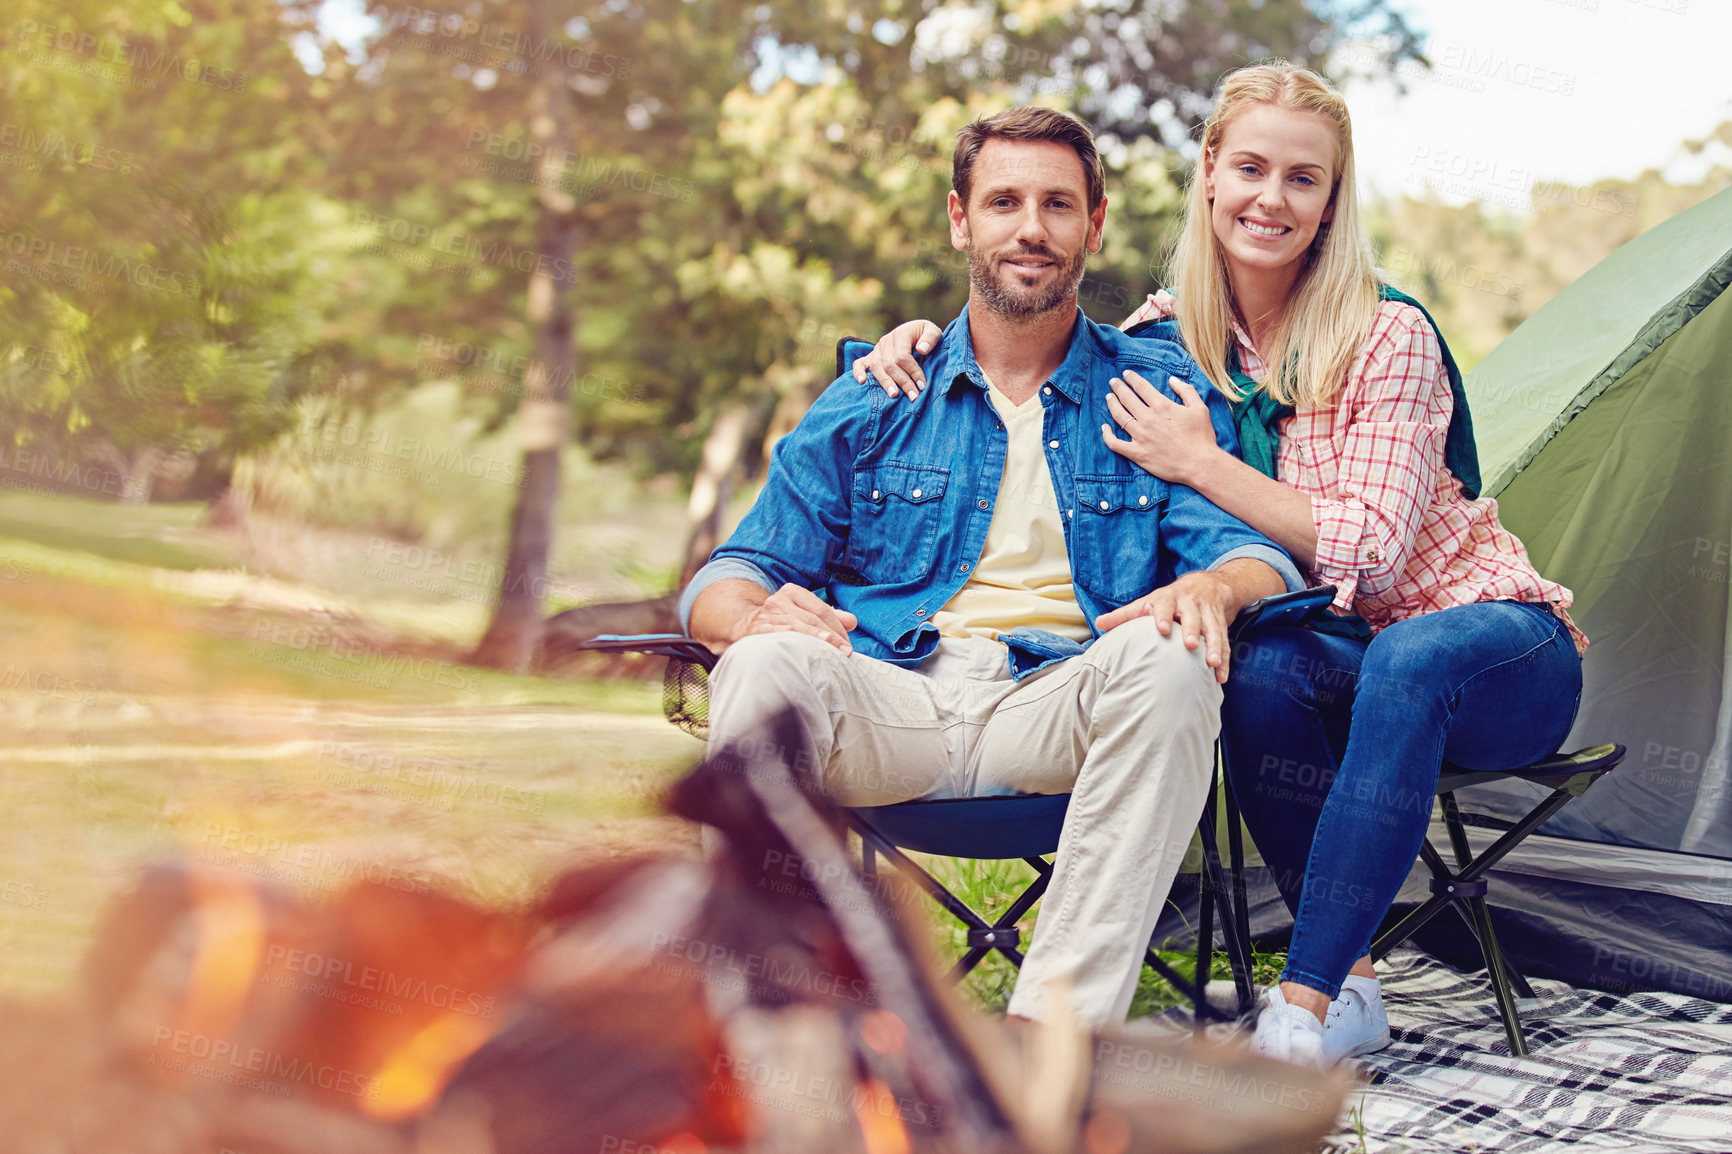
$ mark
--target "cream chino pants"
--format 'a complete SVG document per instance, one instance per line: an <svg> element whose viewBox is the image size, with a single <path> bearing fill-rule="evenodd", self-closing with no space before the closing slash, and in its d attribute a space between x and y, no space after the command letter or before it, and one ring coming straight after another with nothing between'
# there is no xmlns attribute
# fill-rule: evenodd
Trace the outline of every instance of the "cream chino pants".
<svg viewBox="0 0 1732 1154"><path fill-rule="evenodd" d="M729 647L711 676L710 742L716 750L731 745L746 755L768 738L770 722L791 705L800 719L809 747L791 754L815 769L815 779L840 805L869 806L927 797L966 797L1016 792L1072 794L1050 882L1008 1012L1035 1019L1050 1015L1053 982L1063 983L1071 1014L1092 1028L1123 1022L1137 986L1145 947L1200 815L1210 777L1222 694L1200 650L1187 650L1176 627L1167 638L1144 616L1105 633L1084 653L1012 682L1003 644L989 639L942 639L935 654L915 670L839 650L807 634L755 634Z"/></svg>

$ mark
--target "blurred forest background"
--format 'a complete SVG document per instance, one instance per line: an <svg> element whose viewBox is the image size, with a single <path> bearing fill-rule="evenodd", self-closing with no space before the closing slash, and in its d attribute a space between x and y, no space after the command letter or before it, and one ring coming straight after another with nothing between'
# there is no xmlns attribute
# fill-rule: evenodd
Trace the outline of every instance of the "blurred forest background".
<svg viewBox="0 0 1732 1154"><path fill-rule="evenodd" d="M0 43L0 416L0 535L35 543L4 563L65 568L66 549L95 556L69 577L139 565L172 586L296 607L484 667L558 668L582 635L668 626L670 597L748 502L767 448L831 378L837 337L875 334L908 317L950 318L966 296L966 263L948 245L941 220L953 133L975 115L1029 100L1073 109L1099 130L1109 171L1110 227L1081 291L1089 314L1116 323L1159 284L1197 126L1220 74L1245 61L1281 55L1344 80L1344 58L1363 73L1425 66L1418 35L1388 0L813 0L791 5L712 0L447 0L441 8L372 3L368 35L336 43L312 0L13 0ZM1390 280L1428 302L1465 368L1561 288L1628 238L1724 187L1728 174L1715 168L1697 185L1673 186L1656 173L1584 188L1531 184L1497 207L1404 196L1371 205L1380 262Z"/></svg>

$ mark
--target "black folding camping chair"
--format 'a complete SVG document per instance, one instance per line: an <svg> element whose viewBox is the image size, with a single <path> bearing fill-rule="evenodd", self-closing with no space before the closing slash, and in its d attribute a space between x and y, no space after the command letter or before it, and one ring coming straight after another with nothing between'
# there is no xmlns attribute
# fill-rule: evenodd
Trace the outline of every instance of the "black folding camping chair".
<svg viewBox="0 0 1732 1154"><path fill-rule="evenodd" d="M1456 862L1453 870L1427 837L1419 856L1431 872L1430 898L1375 937L1370 954L1377 961L1447 908L1463 919L1478 942L1513 1054L1526 1057L1529 1051L1514 1001L1516 995L1531 999L1536 995L1522 973L1505 958L1496 938L1487 901L1488 874L1504 857L1570 801L1582 795L1594 782L1616 768L1626 754L1625 746L1613 743L1555 756L1527 766L1503 772L1474 772L1445 763L1437 789L1439 807ZM1527 780L1552 791L1519 820L1512 822L1476 815L1473 824L1502 829L1502 836L1474 857L1455 795L1457 790L1512 779Z"/></svg>
<svg viewBox="0 0 1732 1154"><path fill-rule="evenodd" d="M1568 802L1582 795L1594 782L1617 767L1627 752L1621 744L1605 744L1551 757L1530 765L1500 772L1471 771L1444 762L1436 791L1439 807L1456 863L1452 869L1428 837L1421 847L1420 858L1431 872L1429 899L1382 930L1373 940L1370 955L1378 961L1445 910L1452 910L1463 920L1479 947L1513 1054L1526 1057L1529 1051L1515 1004L1515 997L1534 998L1533 989L1518 969L1504 956L1494 930L1486 897L1489 871ZM1503 830L1501 837L1475 857L1455 794L1460 789L1507 780L1524 780L1547 788L1551 791L1517 822L1475 815L1472 824ZM1244 860L1230 781L1222 781L1231 828L1229 874L1234 895L1232 932L1247 954L1251 943Z"/></svg>

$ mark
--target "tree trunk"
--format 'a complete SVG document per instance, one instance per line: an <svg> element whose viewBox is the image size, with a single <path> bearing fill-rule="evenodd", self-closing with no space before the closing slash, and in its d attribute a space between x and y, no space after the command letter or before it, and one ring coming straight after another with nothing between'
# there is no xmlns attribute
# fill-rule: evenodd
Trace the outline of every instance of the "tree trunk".
<svg viewBox="0 0 1732 1154"><path fill-rule="evenodd" d="M126 451L121 456L125 473L120 486L120 501L130 504L145 504L149 502L157 468L162 455L159 449L151 447L141 447Z"/></svg>
<svg viewBox="0 0 1732 1154"><path fill-rule="evenodd" d="M207 516L207 525L212 528L246 535L249 526L250 498L246 493L236 488L231 480L210 503Z"/></svg>
<svg viewBox="0 0 1732 1154"><path fill-rule="evenodd" d="M672 591L658 598L631 602L597 603L562 612L547 619L536 664L539 669L554 669L577 655L583 643L603 634L680 633L677 611L678 596L719 542L722 517L740 473L740 459L748 434L762 411L759 405L736 403L725 408L717 418L705 442L699 470L695 476L688 505L688 542L681 574Z"/></svg>
<svg viewBox="0 0 1732 1154"><path fill-rule="evenodd" d="M523 461L520 494L514 508L500 594L492 622L470 658L475 663L519 672L528 669L543 632L542 606L560 488L560 454L569 436L569 397L577 366L575 339L577 316L567 297L565 281L579 243L575 197L559 188L556 158L562 161L569 142L570 102L564 86L564 69L545 67L533 92L529 121L531 139L541 146L540 214L536 225L540 258L528 284L527 318L536 331L536 350L525 376L525 391L517 412ZM549 0L530 0L526 13L526 28L537 42L553 33Z"/></svg>

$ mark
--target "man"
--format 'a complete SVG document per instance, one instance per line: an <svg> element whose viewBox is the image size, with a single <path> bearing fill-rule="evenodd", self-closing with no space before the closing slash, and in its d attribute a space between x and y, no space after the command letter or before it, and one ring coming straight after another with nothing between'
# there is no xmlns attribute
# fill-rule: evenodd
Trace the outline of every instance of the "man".
<svg viewBox="0 0 1732 1154"><path fill-rule="evenodd" d="M1032 1019L1051 1012L1054 980L1067 984L1070 1010L1090 1026L1122 1021L1137 985L1143 950L1204 803L1228 658L1226 625L1246 602L1303 584L1281 550L1189 489L1162 482L1109 451L1101 437L1110 379L1129 368L1156 382L1181 375L1207 398L1220 441L1234 447L1227 406L1177 344L1131 338L1082 317L1076 298L1087 254L1098 251L1105 219L1102 167L1086 126L1055 110L1019 107L968 126L958 136L949 206L952 245L970 254L969 304L922 365L931 384L910 402L844 375L776 447L765 488L742 525L688 586L680 607L691 634L722 654L711 680L711 742L763 741L769 721L791 706L803 722L808 748L791 752L842 805L882 805L922 797L1024 792L1073 794L1043 908L1008 1011Z"/></svg>

